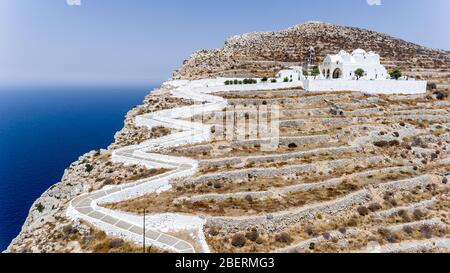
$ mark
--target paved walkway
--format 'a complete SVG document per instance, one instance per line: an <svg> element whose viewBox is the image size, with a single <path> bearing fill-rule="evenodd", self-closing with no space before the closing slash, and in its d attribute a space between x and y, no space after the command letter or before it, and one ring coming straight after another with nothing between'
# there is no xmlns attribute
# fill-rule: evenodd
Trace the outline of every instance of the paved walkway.
<svg viewBox="0 0 450 273"><path fill-rule="evenodd" d="M174 97L189 99L203 103L202 104L165 110L137 117L135 121L137 125L150 127L162 125L166 127L178 130L179 132L157 139L148 140L139 145L122 148L113 152L112 161L128 164L139 164L151 168L169 168L173 171L154 177L129 184L110 187L80 196L71 201L67 213L71 218L84 220L103 230L109 234L143 243L143 221L138 222L136 216L127 217L123 213L101 208L101 204L123 201L151 193L164 191L170 189L170 181L175 178L187 177L196 173L198 166L198 162L189 158L175 157L149 153L158 149L202 142L210 139L210 126L182 120L179 118L188 118L204 112L220 111L227 106L227 101L220 97L208 95L208 81L177 81L170 83L178 85L172 92ZM182 253L193 253L197 251L191 243L155 229L146 229L146 243L172 251ZM204 221L198 228L197 239L202 252L210 252L202 232ZM175 231L185 229L184 225L179 227L173 226ZM198 221L198 217L192 216L193 222Z"/></svg>

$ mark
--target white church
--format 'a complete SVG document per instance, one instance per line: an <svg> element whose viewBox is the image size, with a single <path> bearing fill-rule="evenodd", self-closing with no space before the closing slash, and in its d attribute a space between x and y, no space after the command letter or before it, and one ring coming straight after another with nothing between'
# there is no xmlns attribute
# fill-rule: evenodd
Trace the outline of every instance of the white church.
<svg viewBox="0 0 450 273"><path fill-rule="evenodd" d="M364 72L364 76L359 79L364 80L385 80L389 78L387 70L380 62L380 56L372 51L368 52L362 49L356 49L351 54L343 50L341 50L337 55L328 55L320 68L323 79L332 79L355 80L359 78L355 74L355 70L362 69Z"/></svg>
<svg viewBox="0 0 450 273"><path fill-rule="evenodd" d="M303 67L297 66L279 72L277 76L279 83L286 82L286 77L290 83L300 82L303 86L305 90L316 92L337 91L351 91L380 94L426 94L427 82L404 77L397 80L391 78L387 70L381 63L380 55L371 51L367 52L362 49L356 49L351 53L341 50L338 54L326 56L322 64L319 67L320 76L304 76L302 71L310 71L315 65L315 51L311 48L308 52L308 56L314 56L309 58ZM363 76L357 76L355 72L361 68L363 71Z"/></svg>

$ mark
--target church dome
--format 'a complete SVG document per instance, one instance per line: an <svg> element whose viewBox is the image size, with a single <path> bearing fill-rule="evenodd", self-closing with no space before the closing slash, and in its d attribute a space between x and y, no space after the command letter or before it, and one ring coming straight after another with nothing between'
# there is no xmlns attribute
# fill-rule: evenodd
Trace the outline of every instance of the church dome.
<svg viewBox="0 0 450 273"><path fill-rule="evenodd" d="M365 55L366 53L366 51L362 49L359 48L355 50L352 52L352 55Z"/></svg>

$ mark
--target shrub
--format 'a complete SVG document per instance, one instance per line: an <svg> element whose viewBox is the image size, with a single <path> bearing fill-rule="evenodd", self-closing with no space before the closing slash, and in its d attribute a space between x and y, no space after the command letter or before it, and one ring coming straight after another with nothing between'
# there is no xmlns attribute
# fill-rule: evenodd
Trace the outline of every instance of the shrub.
<svg viewBox="0 0 450 273"><path fill-rule="evenodd" d="M392 78L396 80L398 80L401 76L402 78L402 72L400 70L396 69L394 70L393 71L389 73L391 77Z"/></svg>
<svg viewBox="0 0 450 273"><path fill-rule="evenodd" d="M411 220L411 219L407 211L405 210L400 210L397 214L401 217L404 222L410 222Z"/></svg>
<svg viewBox="0 0 450 273"><path fill-rule="evenodd" d="M211 227L209 230L209 235L214 236L220 235L219 234L219 230L215 227Z"/></svg>
<svg viewBox="0 0 450 273"><path fill-rule="evenodd" d="M414 219L418 221L423 219L425 216L425 214L419 209L415 209L413 213Z"/></svg>
<svg viewBox="0 0 450 273"><path fill-rule="evenodd" d="M245 246L246 242L246 237L242 234L235 234L232 238L232 242L231 242L234 247L238 247L240 248L244 246Z"/></svg>
<svg viewBox="0 0 450 273"><path fill-rule="evenodd" d="M388 204L389 204L394 207L398 204L393 195L389 193L386 193L384 197L385 202Z"/></svg>
<svg viewBox="0 0 450 273"><path fill-rule="evenodd" d="M280 243L289 244L292 242L291 236L288 233L284 232L282 233L281 233L277 235L276 234L275 240Z"/></svg>
<svg viewBox="0 0 450 273"><path fill-rule="evenodd" d="M222 188L223 185L222 184L220 181L216 181L212 184L214 184L214 188L218 189Z"/></svg>
<svg viewBox="0 0 450 273"><path fill-rule="evenodd" d="M245 198L246 201L250 203L253 202L253 199L251 195L246 195Z"/></svg>
<svg viewBox="0 0 450 273"><path fill-rule="evenodd" d="M434 94L436 97L436 99L441 100L445 100L448 96L449 95L442 92L434 92Z"/></svg>
<svg viewBox="0 0 450 273"><path fill-rule="evenodd" d="M357 77L357 79L359 79L364 76L365 72L362 68L359 68L355 70L355 74Z"/></svg>
<svg viewBox="0 0 450 273"><path fill-rule="evenodd" d="M289 149L294 149L298 147L296 143L290 143L288 146Z"/></svg>
<svg viewBox="0 0 450 273"><path fill-rule="evenodd" d="M107 178L105 179L103 184L106 185L110 185L114 183L114 180L111 178Z"/></svg>
<svg viewBox="0 0 450 273"><path fill-rule="evenodd" d="M378 232L382 237L383 238L387 241L391 243L394 243L398 241L398 236L396 234L385 228L380 228L378 231Z"/></svg>
<svg viewBox="0 0 450 273"><path fill-rule="evenodd" d="M314 227L310 226L308 226L307 228L306 226L305 232L309 235L307 236L313 237L317 237L318 235L318 234Z"/></svg>
<svg viewBox="0 0 450 273"><path fill-rule="evenodd" d="M283 80L283 82L289 82L289 78L287 77L286 76Z"/></svg>
<svg viewBox="0 0 450 273"><path fill-rule="evenodd" d="M373 144L376 146L382 148L384 148L398 146L400 145L400 142L397 140L393 140L389 141L378 141Z"/></svg>
<svg viewBox="0 0 450 273"><path fill-rule="evenodd" d="M425 188L427 191L431 191L431 192L436 190L436 185L434 184L428 184L428 186L427 184Z"/></svg>
<svg viewBox="0 0 450 273"><path fill-rule="evenodd" d="M226 85L230 85L231 83L231 81L227 80L223 83Z"/></svg>
<svg viewBox="0 0 450 273"><path fill-rule="evenodd" d="M369 205L368 208L369 210L373 212L378 211L382 209L382 206L378 203L373 203Z"/></svg>
<svg viewBox="0 0 450 273"><path fill-rule="evenodd" d="M45 205L44 207L41 203L37 203L39 204L36 204L36 208L40 214L41 213L44 211L45 207Z"/></svg>
<svg viewBox="0 0 450 273"><path fill-rule="evenodd" d="M406 233L408 234L412 234L413 232L413 228L411 226L407 225L408 226L404 226L402 230Z"/></svg>
<svg viewBox="0 0 450 273"><path fill-rule="evenodd" d="M362 206L357 209L358 213L362 216L367 216L369 213L370 212L369 209L364 206Z"/></svg>
<svg viewBox="0 0 450 273"><path fill-rule="evenodd" d="M271 83L276 83L278 81L275 79L271 79Z"/></svg>
<svg viewBox="0 0 450 273"><path fill-rule="evenodd" d="M427 239L431 239L433 236L433 229L428 225L422 225L420 229L422 235Z"/></svg>
<svg viewBox="0 0 450 273"><path fill-rule="evenodd" d="M70 224L63 227L63 233L67 235L73 234L77 232L77 229L76 229L71 225Z"/></svg>
<svg viewBox="0 0 450 273"><path fill-rule="evenodd" d="M246 239L247 239L253 242L256 242L259 237L259 233L255 230L254 230L247 232L245 235Z"/></svg>
<svg viewBox="0 0 450 273"><path fill-rule="evenodd" d="M436 83L432 82L428 82L427 85L427 90L435 90L437 87Z"/></svg>
<svg viewBox="0 0 450 273"><path fill-rule="evenodd" d="M237 85L238 83L239 85L239 82L236 78L233 82L233 84Z"/></svg>
<svg viewBox="0 0 450 273"><path fill-rule="evenodd" d="M386 240L390 243L395 243L399 241L399 237L396 233L392 233L392 231L386 238Z"/></svg>
<svg viewBox="0 0 450 273"><path fill-rule="evenodd" d="M107 236L105 232L103 231L97 231L95 234L95 238L98 240L104 240Z"/></svg>
<svg viewBox="0 0 450 273"><path fill-rule="evenodd" d="M263 82L267 82L268 80L268 78L266 77L264 77L260 80Z"/></svg>
<svg viewBox="0 0 450 273"><path fill-rule="evenodd" d="M85 167L86 172L90 173L94 168L91 164L86 164Z"/></svg>
<svg viewBox="0 0 450 273"><path fill-rule="evenodd" d="M247 79L247 78L243 80L243 84L256 84L257 82L257 80L253 79Z"/></svg>
<svg viewBox="0 0 450 273"><path fill-rule="evenodd" d="M97 243L94 247L94 253L108 253L110 251L110 247L108 243L106 242L100 242L102 243Z"/></svg>
<svg viewBox="0 0 450 273"><path fill-rule="evenodd" d="M121 239L112 239L109 244L110 248L119 248L123 246L124 245L124 241Z"/></svg>

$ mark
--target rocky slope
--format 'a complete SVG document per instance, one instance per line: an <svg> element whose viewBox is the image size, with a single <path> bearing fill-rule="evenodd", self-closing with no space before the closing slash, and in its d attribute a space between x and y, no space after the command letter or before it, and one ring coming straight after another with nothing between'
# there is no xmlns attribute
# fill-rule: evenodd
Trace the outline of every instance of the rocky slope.
<svg viewBox="0 0 450 273"><path fill-rule="evenodd" d="M394 38L385 34L359 28L342 26L319 22L308 22L282 31L274 32L258 32L235 36L228 39L222 49L210 50L203 50L195 53L183 63L182 68L174 73L174 79L195 79L225 75L264 75L271 76L285 66L295 63L302 63L309 48L314 46L318 59L320 63L326 54L336 53L343 49L349 51L359 48L376 51L381 55L383 63L389 67L400 67L406 72L410 72L414 69L420 68L425 69L447 69L450 65L450 52L432 49Z"/></svg>
<svg viewBox="0 0 450 273"><path fill-rule="evenodd" d="M399 168L389 177L381 178L387 180L409 178L435 171L438 175L429 179L436 187L431 189L423 188L416 199L403 201L404 196L396 196L398 202L406 206L441 192L447 193L447 187L438 182L449 169L436 163L444 160L448 150L448 103L439 102L440 97L436 94L421 98L388 97L384 98L368 97L356 94L341 94L319 95L316 99L296 90L290 93L270 92L266 94L228 94L228 99L239 104L263 103L269 101L282 101L287 104L285 111L285 134L289 137L305 135L305 139L301 138L280 147L272 162L256 157L252 159L246 157L255 154L254 148L237 143L231 143L186 147L166 152L186 156L201 157L205 165L196 180L204 179L205 174L228 171L238 168L244 168L242 182L237 186L228 181L206 181L199 185L200 189L187 187L190 180L178 182L179 192L167 193L166 199L171 200L187 193L195 200L194 194L208 192L216 194L247 192L246 178L257 182L253 191L267 191L266 181L272 181L280 191L295 185L296 177L291 174L273 177L261 175L253 177L254 168L284 167L289 174L291 165L307 164L313 158L329 163L328 176L312 169L305 169L303 175L311 171L316 177L310 183L343 176L332 164L339 164L333 157L362 155L370 160L381 154L392 161L383 163L367 161L347 165L360 171L373 170L375 163L378 169L400 167L389 163L404 159L406 172ZM308 48L312 46L317 50L319 62L328 53L334 53L341 49L350 50L359 47L381 53L383 63L391 67L398 67L412 75L434 81L436 91L446 91L449 86L450 52L430 49L371 31L316 22L310 22L279 32L253 33L232 37L227 40L223 49L201 51L193 54L174 75L174 79L194 79L224 75L272 75L281 68L302 62ZM124 129L116 134L116 141L106 150L91 152L81 157L66 170L61 182L52 187L34 203L21 232L8 248L8 252L56 252L133 251L133 245L115 241L84 223L76 223L66 218L65 213L69 200L87 191L98 189L109 184L125 183L129 180L145 177L161 171L144 170L137 166L124 166L110 163L111 150L168 134L170 130L163 128L148 129L135 126L133 120L137 115L184 105L191 105L191 101L171 98L169 89L163 87L146 97L143 104L131 110L126 116ZM198 196L199 200L181 209L170 202L153 203L154 198L133 201L152 204L155 209L189 212L203 210L207 214L217 217L211 219L208 226L209 242L216 251L256 251L271 250L270 241L289 248L288 242L302 244L303 239L316 236L294 234L312 225L306 220L288 228L276 227L276 231L289 232L289 237L279 233L271 233L270 228L255 231L246 226L241 230L220 225L224 212L219 208L207 206L205 196ZM271 206L261 205L259 192L236 202L228 217L247 209L250 203L252 213L262 212L273 218L278 216L276 212L301 206L278 198L271 198L271 192L263 196L272 201ZM334 150L326 143L331 139L337 144L345 144L370 132L379 139L378 146L369 146L363 153L351 150ZM334 189L328 197L324 198L319 191L304 189L307 193L293 197L313 201L333 200L342 194L356 191L360 187L345 183L344 187ZM435 136L429 144L413 143L415 135L395 142L405 127L421 131L420 137ZM257 245L250 243L244 248L235 248L231 243L233 234L242 239L241 232L247 232L249 243L264 237L264 241ZM380 191L370 203L379 203L380 208L373 211L392 209L391 198ZM211 158L225 158L240 155L248 160L237 164L232 161L214 162ZM317 221L314 228L333 237L343 237L345 232L333 233L330 227L320 227ZM353 214L344 214L321 221L350 222ZM359 218L364 224L356 224L363 228L372 224L371 219ZM314 154L311 149L323 149L328 154ZM436 216L441 206L429 211L429 216ZM335 224L333 228L347 228L350 234L349 225ZM439 201L446 209L448 200L445 196ZM347 136L346 129L356 130L354 136ZM401 143L406 148L402 155L397 148ZM356 211L355 204L345 204L346 208ZM405 124L397 119L403 117L412 119ZM370 184L374 179L370 176L365 183ZM394 221L386 216L386 224ZM313 141L307 139L308 134L314 137ZM308 158L301 160L303 151ZM372 127L367 124L383 124ZM366 175L377 177L378 173ZM222 202L219 194L217 204ZM118 207L125 204L111 204ZM223 245L224 239L230 242Z"/></svg>

